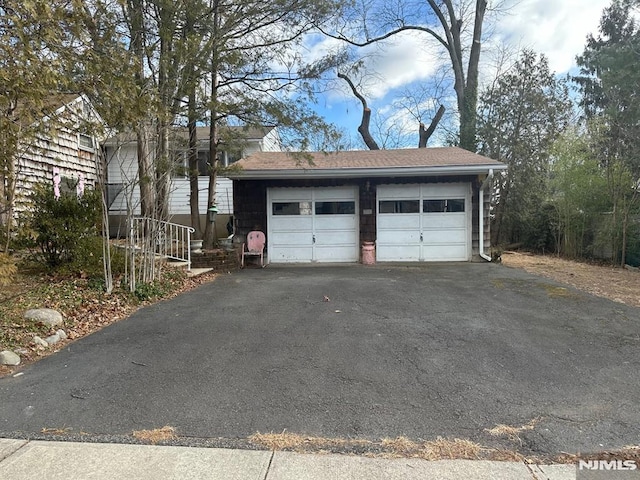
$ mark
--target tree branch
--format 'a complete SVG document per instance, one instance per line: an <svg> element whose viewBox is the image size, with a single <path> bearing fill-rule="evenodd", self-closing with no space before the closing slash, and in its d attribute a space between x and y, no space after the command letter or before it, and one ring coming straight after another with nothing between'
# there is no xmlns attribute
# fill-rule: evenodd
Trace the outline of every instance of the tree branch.
<svg viewBox="0 0 640 480"><path fill-rule="evenodd" d="M362 118L360 126L357 129L366 145L371 150L378 150L380 149L377 143L370 133L370 128L371 110L368 106L366 100L363 95L359 93L356 87L352 81L347 75L338 72L337 76L347 82L356 98L358 98L362 104L363 110Z"/></svg>
<svg viewBox="0 0 640 480"><path fill-rule="evenodd" d="M445 107L441 104L436 114L432 120L428 128L425 129L425 125L422 123L420 123L419 130L419 148L426 148L428 140L434 132L445 111Z"/></svg>

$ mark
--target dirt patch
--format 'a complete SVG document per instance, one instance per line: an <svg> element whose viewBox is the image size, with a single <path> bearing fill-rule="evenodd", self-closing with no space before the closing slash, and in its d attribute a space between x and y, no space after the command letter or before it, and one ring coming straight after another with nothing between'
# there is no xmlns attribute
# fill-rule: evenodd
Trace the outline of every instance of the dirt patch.
<svg viewBox="0 0 640 480"><path fill-rule="evenodd" d="M506 267L520 268L530 273L540 275L571 286L594 295L636 307L640 307L640 272L615 267L584 263L546 255L538 255L516 252L503 252L502 257L502 262ZM570 292L561 290L555 286L547 290L550 296L568 296Z"/></svg>

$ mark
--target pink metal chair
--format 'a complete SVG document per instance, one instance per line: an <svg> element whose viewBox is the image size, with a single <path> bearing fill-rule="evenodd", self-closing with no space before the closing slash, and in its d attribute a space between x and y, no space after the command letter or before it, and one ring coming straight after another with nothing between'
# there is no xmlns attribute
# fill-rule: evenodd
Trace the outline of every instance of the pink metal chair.
<svg viewBox="0 0 640 480"><path fill-rule="evenodd" d="M264 268L264 249L266 240L264 232L258 231L252 231L247 234L246 243L243 243L242 248L241 269L245 267L245 256L259 257L261 267Z"/></svg>

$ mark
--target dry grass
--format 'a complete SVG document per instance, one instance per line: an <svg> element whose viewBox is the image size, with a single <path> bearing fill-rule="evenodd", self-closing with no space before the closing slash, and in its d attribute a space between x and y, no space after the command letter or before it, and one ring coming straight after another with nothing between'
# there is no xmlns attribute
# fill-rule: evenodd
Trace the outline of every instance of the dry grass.
<svg viewBox="0 0 640 480"><path fill-rule="evenodd" d="M539 286L544 289L550 298L576 298L579 296L574 293L566 288L550 284L543 283Z"/></svg>
<svg viewBox="0 0 640 480"><path fill-rule="evenodd" d="M446 439L439 437L435 440L422 442L414 442L403 437L399 437L395 439L383 439L382 445L386 451L394 456L404 458L418 458L432 461L436 460L453 459L479 459L483 457L482 453L483 449L480 445L469 440L460 439L456 438L452 440Z"/></svg>
<svg viewBox="0 0 640 480"><path fill-rule="evenodd" d="M629 445L618 450L599 452L588 454L574 454L565 452L553 458L554 463L567 464L574 464L581 460L633 460L640 465L640 446Z"/></svg>
<svg viewBox="0 0 640 480"><path fill-rule="evenodd" d="M299 453L328 453L332 452L347 453L357 453L368 457L389 458L414 458L432 461L450 459L466 459L471 460L484 459L500 461L523 461L524 457L515 451L486 448L476 443L466 439L447 439L439 437L430 441L414 441L402 436L394 438L386 438L379 441L372 441L357 439L345 439L304 436L285 432L279 433L257 433L248 438L249 442L257 446L276 451L293 451Z"/></svg>
<svg viewBox="0 0 640 480"><path fill-rule="evenodd" d="M174 428L169 426L164 426L164 427L151 430L145 430L133 431L133 437L141 441L155 445L160 442L168 441L173 440L177 438Z"/></svg>
<svg viewBox="0 0 640 480"><path fill-rule="evenodd" d="M69 427L57 428L46 428L46 427L41 429L41 433L45 434L54 435L63 435L67 433L71 430Z"/></svg>
<svg viewBox="0 0 640 480"><path fill-rule="evenodd" d="M327 438L322 437L304 436L284 431L281 433L264 433L257 432L248 439L250 443L259 446L278 451L315 452L357 447L361 448L371 446L373 442L355 439Z"/></svg>
<svg viewBox="0 0 640 480"><path fill-rule="evenodd" d="M528 272L540 275L571 286L594 295L632 306L640 307L640 272L609 266L598 265L574 261L548 255L535 255L517 252L504 252L502 256L502 263L509 267L521 268Z"/></svg>
<svg viewBox="0 0 640 480"><path fill-rule="evenodd" d="M522 444L522 441L519 435L522 432L529 430L533 430L535 426L540 420L539 416L538 418L533 419L528 423L519 427L511 426L503 424L499 424L494 427L490 429L485 429L490 435L495 436L506 437L515 442Z"/></svg>

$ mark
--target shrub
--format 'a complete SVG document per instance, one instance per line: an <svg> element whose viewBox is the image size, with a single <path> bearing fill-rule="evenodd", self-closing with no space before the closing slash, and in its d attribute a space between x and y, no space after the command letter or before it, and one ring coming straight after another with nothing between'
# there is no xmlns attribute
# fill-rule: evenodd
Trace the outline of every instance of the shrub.
<svg viewBox="0 0 640 480"><path fill-rule="evenodd" d="M75 252L82 254L80 246L85 238L96 237L101 216L101 198L99 192L92 190L86 190L83 196L79 198L69 193L63 193L58 200L54 196L52 185L38 185L30 197L33 205L29 225L35 236L35 242L40 251L41 259L51 268L55 268L63 264L73 261Z"/></svg>
<svg viewBox="0 0 640 480"><path fill-rule="evenodd" d="M92 236L80 239L72 251L70 261L62 267L62 271L71 274L83 275L89 278L102 278L104 275L103 256L103 238L99 236ZM123 275L125 271L125 255L124 250L110 246L111 264L112 274L115 276Z"/></svg>

